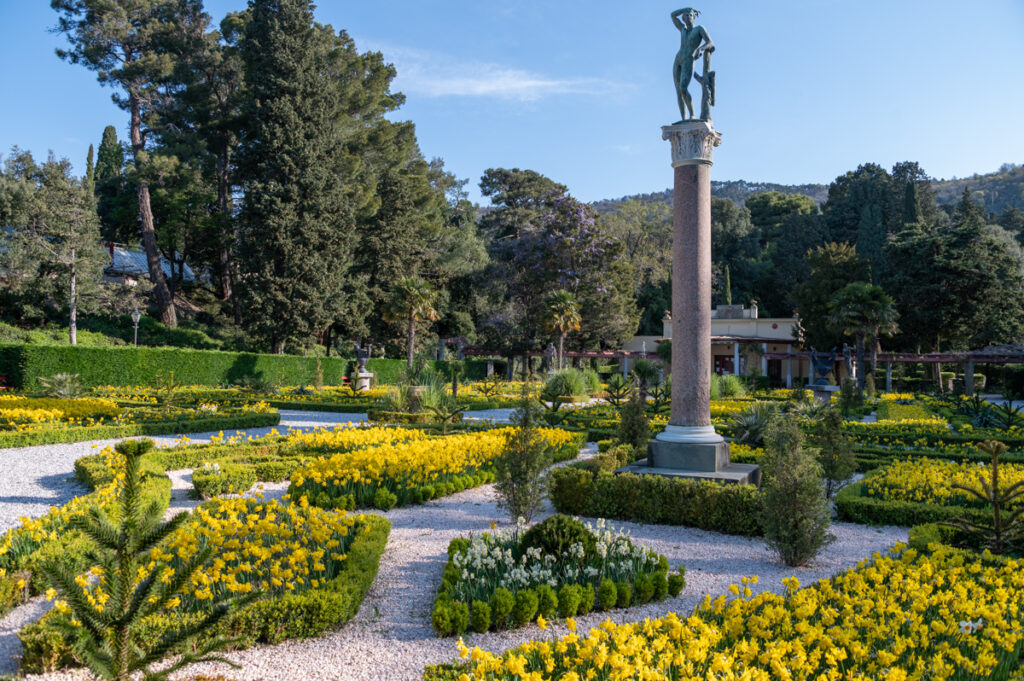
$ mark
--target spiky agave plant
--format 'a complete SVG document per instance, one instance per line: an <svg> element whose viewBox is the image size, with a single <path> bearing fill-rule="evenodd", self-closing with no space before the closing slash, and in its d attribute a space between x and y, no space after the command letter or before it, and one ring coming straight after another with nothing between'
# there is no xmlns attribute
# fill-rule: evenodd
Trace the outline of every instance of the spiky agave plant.
<svg viewBox="0 0 1024 681"><path fill-rule="evenodd" d="M69 618L58 618L57 623L74 642L79 657L96 676L107 681L126 681L137 672L147 681L162 681L178 669L196 662L218 661L236 666L214 653L233 643L234 639L214 638L185 653L171 665L159 671L150 668L172 652L178 651L210 630L232 610L251 602L257 594L212 602L204 616L169 631L156 640L145 640L138 632L145 617L168 610L178 598L181 590L199 569L212 558L213 547L205 547L180 567L166 581L162 570L153 570L139 582L137 578L150 562L149 552L182 526L189 515L185 511L162 523L163 507L156 499L143 509L140 468L142 456L154 445L150 440L121 441L115 449L123 458L124 468L117 495L117 519L98 506L91 508L88 513L71 521L72 528L81 531L97 544L88 557L101 569L98 583L84 589L76 583L76 576L58 563L50 562L42 568L61 598L70 607ZM89 601L102 602L94 593L101 588L107 597L98 608Z"/></svg>

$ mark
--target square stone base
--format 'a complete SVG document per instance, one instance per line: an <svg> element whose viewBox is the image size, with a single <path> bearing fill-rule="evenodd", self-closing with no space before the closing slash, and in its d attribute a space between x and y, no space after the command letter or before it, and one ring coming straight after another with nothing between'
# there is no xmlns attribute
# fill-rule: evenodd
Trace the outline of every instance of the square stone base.
<svg viewBox="0 0 1024 681"><path fill-rule="evenodd" d="M759 465L731 463L729 456L729 446L728 442L712 443L676 443L654 440L649 443L647 459L639 461L620 469L615 473L628 473L704 479L732 483L759 485L761 477Z"/></svg>

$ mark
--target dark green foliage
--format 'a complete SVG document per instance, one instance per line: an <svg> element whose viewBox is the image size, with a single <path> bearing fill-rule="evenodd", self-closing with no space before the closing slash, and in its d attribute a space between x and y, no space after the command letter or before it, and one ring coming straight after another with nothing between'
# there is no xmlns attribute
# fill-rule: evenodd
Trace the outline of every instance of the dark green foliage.
<svg viewBox="0 0 1024 681"><path fill-rule="evenodd" d="M471 626L473 630L478 633L485 633L490 629L492 621L492 615L490 606L486 603L478 600L474 600L471 605Z"/></svg>
<svg viewBox="0 0 1024 681"><path fill-rule="evenodd" d="M443 599L439 598L435 602L431 617L432 627L440 636L450 636L455 634L453 606L454 602L451 598Z"/></svg>
<svg viewBox="0 0 1024 681"><path fill-rule="evenodd" d="M345 190L346 181L355 173L354 160L346 153L340 121L345 106L337 80L352 76L345 72L345 36L338 37L315 23L310 0L257 0L251 5L241 50L250 95L243 109L247 129L239 150L238 179L245 193L239 215L238 261L242 317L246 328L280 354L288 341L305 345L342 314L345 294L356 210Z"/></svg>
<svg viewBox="0 0 1024 681"><path fill-rule="evenodd" d="M811 453L803 448L803 436L795 420L781 414L771 424L765 437L766 455L764 470L763 495L764 512L763 523L766 542L788 566L805 565L836 538L828 533L830 511L821 486L821 468Z"/></svg>
<svg viewBox="0 0 1024 681"><path fill-rule="evenodd" d="M499 507L507 510L513 521L521 517L529 521L540 508L546 491L546 482L541 475L552 462L552 453L539 432L542 409L539 404L528 392L525 384L518 407L510 420L515 429L507 436L505 451L495 461L496 477L495 489L499 499Z"/></svg>
<svg viewBox="0 0 1024 681"><path fill-rule="evenodd" d="M543 584L536 587L538 602L537 614L549 619L557 616L558 602L558 595L552 587L546 584Z"/></svg>
<svg viewBox="0 0 1024 681"><path fill-rule="evenodd" d="M587 584L582 587L580 594L580 601L578 609L578 614L581 616L588 614L593 611L595 602L596 595L594 587L592 584Z"/></svg>
<svg viewBox="0 0 1024 681"><path fill-rule="evenodd" d="M563 618L573 617L577 616L582 598L582 589L580 585L569 584L571 585L564 585L559 589L558 596L558 615Z"/></svg>
<svg viewBox="0 0 1024 681"><path fill-rule="evenodd" d="M394 508L397 503L398 498L397 495L382 487L378 488L374 496L373 506L378 509L386 512Z"/></svg>
<svg viewBox="0 0 1024 681"><path fill-rule="evenodd" d="M515 598L509 590L500 587L495 590L490 599L491 618L494 625L497 629L507 628L511 623L510 619L515 605Z"/></svg>
<svg viewBox="0 0 1024 681"><path fill-rule="evenodd" d="M792 294L800 321L805 347L814 347L823 352L842 343L842 334L828 324L829 304L836 293L852 282L867 281L869 277L867 264L849 243L829 243L806 253L806 264L809 269L809 277L796 286Z"/></svg>
<svg viewBox="0 0 1024 681"><path fill-rule="evenodd" d="M585 555L592 556L596 549L596 539L591 531L580 521L565 515L557 514L533 526L523 534L520 546L521 551L525 552L531 548L539 548L545 553L556 556L567 553L574 544L583 544Z"/></svg>
<svg viewBox="0 0 1024 681"><path fill-rule="evenodd" d="M513 612L513 618L516 626L520 627L532 621L538 610L538 597L536 592L531 589L526 589L516 593L515 598L515 604Z"/></svg>
<svg viewBox="0 0 1024 681"><path fill-rule="evenodd" d="M605 392L607 401L618 409L624 401L628 399L630 392L630 388L628 382L624 379L620 373L614 373L607 381Z"/></svg>
<svg viewBox="0 0 1024 681"><path fill-rule="evenodd" d="M839 410L844 418L850 417L853 411L864 403L864 397L857 384L852 378L847 377L843 379L838 402L839 406Z"/></svg>
<svg viewBox="0 0 1024 681"><path fill-rule="evenodd" d="M826 484L826 497L831 499L837 491L843 487L856 470L857 465L852 443L842 432L843 419L836 408L828 407L810 439L810 443L817 451L817 457L822 469Z"/></svg>
<svg viewBox="0 0 1024 681"><path fill-rule="evenodd" d="M653 600L662 600L668 595L669 589L669 582L666 574L660 572L652 576L651 580L653 588Z"/></svg>
<svg viewBox="0 0 1024 681"><path fill-rule="evenodd" d="M729 423L732 429L734 440L739 443L759 448L763 446L765 432L769 424L778 411L776 405L770 402L755 402L741 412L732 416Z"/></svg>
<svg viewBox="0 0 1024 681"><path fill-rule="evenodd" d="M645 450L651 437L649 421L644 404L641 400L639 391L633 389L627 402L621 407L617 441L631 446L635 449Z"/></svg>
<svg viewBox="0 0 1024 681"><path fill-rule="evenodd" d="M470 622L470 613L468 604L460 602L451 602L452 624L453 633L457 635L464 633L468 629Z"/></svg>
<svg viewBox="0 0 1024 681"><path fill-rule="evenodd" d="M759 537L762 533L762 509L757 488L749 485L732 485L699 480L628 474L612 475L604 473L597 475L587 470L569 466L551 471L551 497L554 507L561 513L649 523L691 526L731 534Z"/></svg>
<svg viewBox="0 0 1024 681"><path fill-rule="evenodd" d="M633 590L635 602L639 604L644 604L650 601L653 597L655 588L653 579L645 575L638 575L634 581L633 586Z"/></svg>
<svg viewBox="0 0 1024 681"><path fill-rule="evenodd" d="M163 679L187 664L204 661L225 661L215 652L231 644L230 639L213 636L164 670L153 672L149 667L170 653L214 630L232 610L237 610L255 597L213 600L208 611L187 627L159 638L137 637L139 627L148 617L161 612L176 593L212 556L212 549L202 550L175 573L169 582L158 581L155 574L138 584L134 584L139 568L148 562L150 550L179 528L187 518L187 513L180 513L168 522L162 522L163 508L158 502L142 508L140 469L141 458L154 444L148 440L120 442L115 448L124 459L124 480L118 491L118 524L102 509L72 520L72 527L92 538L97 548L93 556L103 572L110 599L102 611L97 611L88 601L75 581L76 573L57 563L48 563L41 569L71 609L72 615L83 624L75 628L65 621L59 621L58 630L74 640L74 649L94 674L110 681L127 681L134 672L141 671L147 679Z"/></svg>
<svg viewBox="0 0 1024 681"><path fill-rule="evenodd" d="M632 588L630 584L626 582L618 582L616 585L616 607L623 608L629 607L633 602L633 597Z"/></svg>
<svg viewBox="0 0 1024 681"><path fill-rule="evenodd" d="M674 598L678 596L685 587L685 568L681 565L678 572L668 575L667 582L667 591L669 595Z"/></svg>
<svg viewBox="0 0 1024 681"><path fill-rule="evenodd" d="M862 481L841 490L835 497L835 504L838 520L873 525L884 525L911 526L933 522L952 521L959 517L968 517L979 523L991 520L991 512L983 509L878 499L867 495L865 483Z"/></svg>
<svg viewBox="0 0 1024 681"><path fill-rule="evenodd" d="M617 588L616 584L611 579L604 579L599 586L597 594L597 600L600 610L605 611L613 609L618 601Z"/></svg>

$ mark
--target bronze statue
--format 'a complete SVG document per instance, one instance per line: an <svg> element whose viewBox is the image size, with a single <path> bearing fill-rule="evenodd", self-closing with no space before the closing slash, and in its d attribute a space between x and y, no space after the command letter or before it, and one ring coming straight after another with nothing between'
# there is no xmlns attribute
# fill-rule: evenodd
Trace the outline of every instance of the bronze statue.
<svg viewBox="0 0 1024 681"><path fill-rule="evenodd" d="M674 24L679 30L681 35L680 48L675 58L673 69L673 74L682 121L694 119L692 100L688 90L691 80L695 79L702 85L702 96L700 120L711 121L711 108L715 102L715 74L710 69L710 55L715 48L706 30L701 26L695 26L694 22L700 13L691 7L673 11L671 17ZM703 73L694 75L694 62L703 56Z"/></svg>
<svg viewBox="0 0 1024 681"><path fill-rule="evenodd" d="M812 380L810 385L828 385L828 375L834 371L834 367L837 355L835 346L829 353L820 353L812 346L811 353Z"/></svg>

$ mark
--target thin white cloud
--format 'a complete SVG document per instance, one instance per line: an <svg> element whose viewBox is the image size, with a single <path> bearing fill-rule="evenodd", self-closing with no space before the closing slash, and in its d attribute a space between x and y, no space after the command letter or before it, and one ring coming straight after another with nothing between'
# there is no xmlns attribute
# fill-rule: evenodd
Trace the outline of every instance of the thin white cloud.
<svg viewBox="0 0 1024 681"><path fill-rule="evenodd" d="M459 61L442 54L401 48L374 46L384 54L385 59L394 63L398 72L395 88L407 93L433 97L477 97L532 102L549 96L568 95L605 95L622 89L623 85L599 78L558 78L488 62Z"/></svg>

